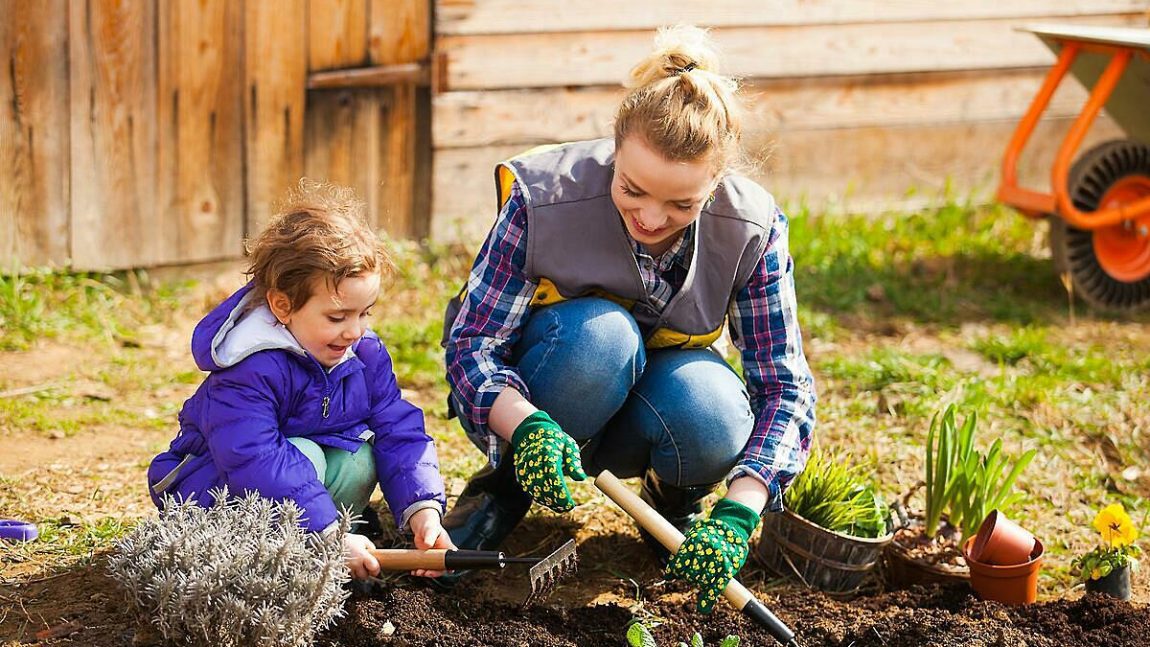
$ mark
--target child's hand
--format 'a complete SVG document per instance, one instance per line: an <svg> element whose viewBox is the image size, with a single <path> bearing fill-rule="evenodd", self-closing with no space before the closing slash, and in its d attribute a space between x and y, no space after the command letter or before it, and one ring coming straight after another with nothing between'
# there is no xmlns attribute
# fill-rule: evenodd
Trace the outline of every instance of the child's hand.
<svg viewBox="0 0 1150 647"><path fill-rule="evenodd" d="M419 511L412 515L409 521L410 528L414 534L414 542L417 549L447 549L452 550L456 549L447 532L442 526L439 512L431 507ZM413 575L424 577L438 577L444 572L421 569L412 571Z"/></svg>
<svg viewBox="0 0 1150 647"><path fill-rule="evenodd" d="M380 566L377 560L369 551L376 547L371 540L362 535L347 533L343 539L343 550L345 563L349 568L354 579L366 579L372 576L377 576L380 571Z"/></svg>

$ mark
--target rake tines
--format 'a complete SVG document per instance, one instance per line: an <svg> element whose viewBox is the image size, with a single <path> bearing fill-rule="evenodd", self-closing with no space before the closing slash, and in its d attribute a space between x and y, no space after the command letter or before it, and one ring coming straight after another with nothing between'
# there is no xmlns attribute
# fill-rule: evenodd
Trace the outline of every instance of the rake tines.
<svg viewBox="0 0 1150 647"><path fill-rule="evenodd" d="M574 540L569 540L560 548L531 567L529 571L531 590L521 606L526 607L542 599L554 589L559 580L577 571L577 563L576 544Z"/></svg>

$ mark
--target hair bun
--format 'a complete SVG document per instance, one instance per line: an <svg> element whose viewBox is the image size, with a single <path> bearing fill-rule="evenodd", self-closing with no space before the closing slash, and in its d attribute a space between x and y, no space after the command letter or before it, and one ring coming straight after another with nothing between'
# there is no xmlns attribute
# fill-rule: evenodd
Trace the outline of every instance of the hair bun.
<svg viewBox="0 0 1150 647"><path fill-rule="evenodd" d="M628 87L640 87L669 77L676 76L695 70L702 70L714 73L719 73L719 57L712 43L707 30L688 25L680 25L673 27L659 28L655 38L655 46L652 52L635 66L630 73Z"/></svg>

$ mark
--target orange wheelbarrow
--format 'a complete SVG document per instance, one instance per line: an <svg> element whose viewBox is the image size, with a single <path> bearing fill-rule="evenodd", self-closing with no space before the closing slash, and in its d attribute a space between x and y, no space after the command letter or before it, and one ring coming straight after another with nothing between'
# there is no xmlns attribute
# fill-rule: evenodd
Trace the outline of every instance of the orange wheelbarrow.
<svg viewBox="0 0 1150 647"><path fill-rule="evenodd" d="M1039 25L1025 28L1039 37L1058 57L1012 138L1004 156L998 199L1031 218L1049 218L1050 243L1057 272L1069 276L1075 293L1092 306L1106 310L1133 310L1150 306L1150 29ZM1016 167L1022 150L1067 71L1089 90L1089 97L1058 150L1051 174L1051 194L1018 186ZM1129 138L1101 143L1074 159L1085 136L1103 107Z"/></svg>

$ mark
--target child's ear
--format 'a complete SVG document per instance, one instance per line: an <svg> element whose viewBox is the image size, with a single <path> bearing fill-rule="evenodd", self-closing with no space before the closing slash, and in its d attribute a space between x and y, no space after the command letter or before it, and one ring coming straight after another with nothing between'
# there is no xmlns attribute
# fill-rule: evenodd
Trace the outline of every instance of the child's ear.
<svg viewBox="0 0 1150 647"><path fill-rule="evenodd" d="M280 323L286 325L290 322L290 316L293 310L290 298L284 292L274 289L267 290L267 301L270 309Z"/></svg>

